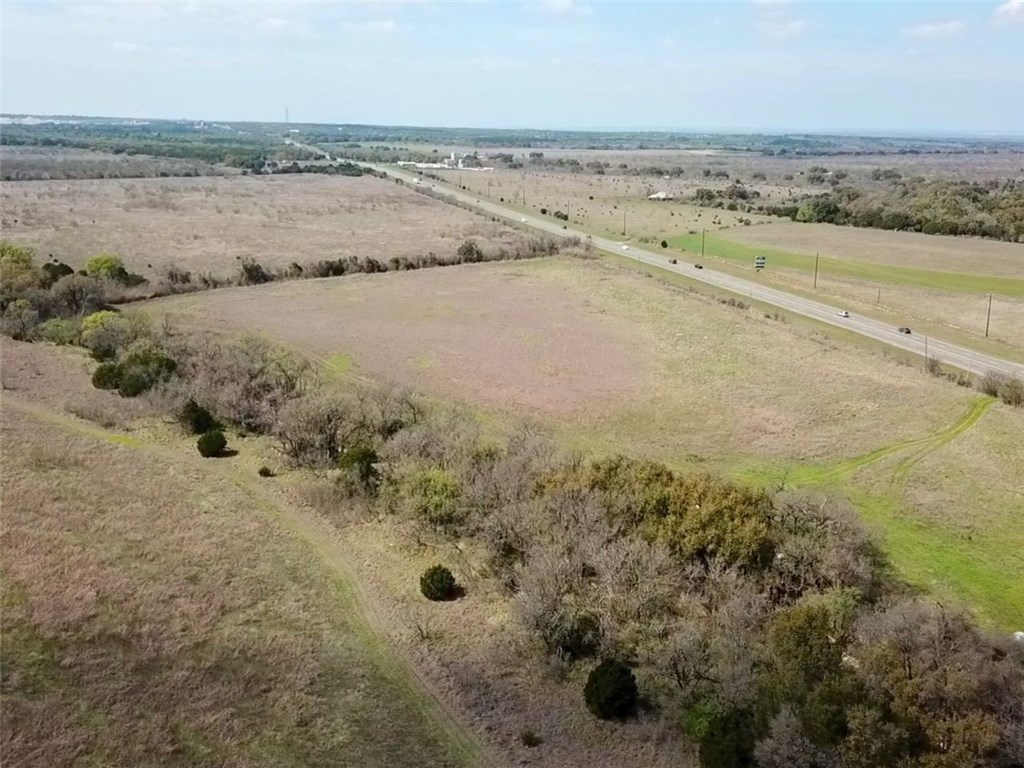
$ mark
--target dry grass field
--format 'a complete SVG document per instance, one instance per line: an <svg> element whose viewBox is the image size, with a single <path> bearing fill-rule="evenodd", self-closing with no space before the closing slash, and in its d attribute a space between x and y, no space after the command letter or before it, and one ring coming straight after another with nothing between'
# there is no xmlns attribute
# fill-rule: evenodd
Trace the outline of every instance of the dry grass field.
<svg viewBox="0 0 1024 768"><path fill-rule="evenodd" d="M1018 330L1024 326L1024 245L994 241L842 227L820 224L774 223L760 226L733 228L706 236L706 262L714 268L753 278L752 253L766 253L770 267L756 278L785 290L797 291L897 325L911 325L919 335L935 335L1018 360L1024 352L1024 339ZM671 241L693 252L699 249L700 236L687 236ZM814 278L815 251L821 255L816 288Z"/></svg>
<svg viewBox="0 0 1024 768"><path fill-rule="evenodd" d="M675 201L649 201L647 196L662 191L676 198L691 197L696 188L704 186L726 186L729 181L715 183L692 177L665 179L632 176L575 174L550 170L528 170L484 172L464 171L431 171L449 183L464 186L479 195L537 213L542 209L569 212L571 224L593 233L622 239L624 213L627 238L657 240L703 227L710 229L738 226L738 217L750 218L754 222L772 222L773 217L704 208ZM768 200L781 199L787 188L774 185L754 185Z"/></svg>
<svg viewBox="0 0 1024 768"><path fill-rule="evenodd" d="M332 529L256 487L255 471L228 458L216 463L199 459L189 438L151 439L169 430L155 423L139 432L109 432L65 413L60 399L91 392L84 358L52 347L4 343L5 387L2 415L4 484L0 574L3 591L2 749L4 766L139 765L439 766L478 765L482 759L473 739L457 727L367 619L366 607L345 566L338 564Z"/></svg>
<svg viewBox="0 0 1024 768"><path fill-rule="evenodd" d="M724 307L708 299L658 285L654 280L592 261L563 258L509 264L469 265L442 270L283 284L164 298L146 305L149 310L208 328L254 330L325 362L340 357L353 359L352 373L374 379L408 385L436 397L507 414L534 414L566 424L594 443L681 462L689 455L720 459L748 453L804 460L829 460L855 455L885 441L930 431L955 418L970 397L966 392L923 378L918 371L866 351L848 348L750 312ZM851 434L850 419L856 419L859 428Z"/></svg>
<svg viewBox="0 0 1024 768"><path fill-rule="evenodd" d="M109 431L70 416L73 402L88 394L110 409L123 399L91 389L86 372L91 363L77 350L13 342L4 346L5 527L0 572L4 589L3 748L6 766L60 766L89 761L105 765L487 766L535 764L559 768L647 765L656 768L693 765L671 720L653 714L640 721L606 723L594 719L579 702L586 668L576 666L563 681L556 666L522 666L539 651L514 618L513 604L474 551L391 518L365 520L357 508L346 509L324 479L280 466L281 457L267 438L232 436L238 456L205 461L195 457L193 440L140 406L121 430ZM454 603L428 603L417 590L419 573L439 558L452 562L469 595ZM279 467L274 479L256 478L261 462ZM522 744L525 730L541 737L539 748ZM484 748L455 723L468 723Z"/></svg>
<svg viewBox="0 0 1024 768"><path fill-rule="evenodd" d="M0 217L5 239L35 247L43 259L51 254L78 268L89 256L104 252L122 255L128 268L149 277L163 274L169 266L221 275L233 272L240 258L254 258L269 268L343 256L374 257L380 259L429 253L452 254L465 239L476 239L484 249L517 243L522 236L508 228L417 193L384 179L313 175L286 175L265 177L195 178L18 182L0 182Z"/></svg>
<svg viewBox="0 0 1024 768"><path fill-rule="evenodd" d="M615 239L643 243L657 250L662 239L669 242L668 258L676 247L698 254L703 230L708 232L705 260L718 269L746 276L754 275L751 250L768 249L770 265L761 279L783 289L796 290L899 325L913 325L920 333L939 335L1002 355L1019 358L1024 351L1024 339L1017 329L1024 327L1024 245L997 241L791 222L773 217L694 206L677 201L652 202L646 196L660 190L677 197L691 196L697 186L722 186L728 183L686 178L666 180L612 175L600 176L550 171L529 170L487 173L448 171L438 173L447 181L531 212L568 210L572 227ZM770 184L753 185L769 200L786 196L787 189ZM985 339L987 292L995 293L989 339ZM814 252L822 255L817 287L813 288Z"/></svg>
<svg viewBox="0 0 1024 768"><path fill-rule="evenodd" d="M1010 575L1020 538L1018 468L1024 465L1024 449L1005 434L1021 416L1002 405L984 404L977 393L928 376L896 357L838 343L819 333L659 284L653 279L594 261L559 258L509 264L466 265L448 270L284 284L165 298L147 304L151 312L174 315L184 324L236 333L254 329L347 376L407 385L443 401L457 401L502 425L529 417L556 432L565 444L604 453L619 452L659 459L677 467L707 467L773 486L807 484L862 501L866 517L880 526L898 569L911 581L974 604L986 620L1009 624L1024 600ZM983 495L958 480L963 467L981 464L991 476ZM967 465L952 450L966 434L983 442ZM982 521L997 508L1002 527L986 528ZM943 549L950 557L922 560L930 548ZM923 550L918 528L931 535Z"/></svg>
<svg viewBox="0 0 1024 768"><path fill-rule="evenodd" d="M854 173L867 173L876 168L894 168L905 176L922 176L926 178L947 178L951 175L968 180L983 180L995 177L1014 177L1024 171L1020 155L1010 151L954 154L874 154L819 156L766 156L756 152L740 152L721 149L674 149L610 150L521 147L496 147L420 144L401 144L402 148L427 154L436 149L440 157L448 156L450 152L463 153L478 152L484 155L495 153L509 153L526 158L530 152L543 151L546 160L576 160L583 164L592 161L609 163L609 174L623 162L632 167L656 166L682 168L686 177L696 178L706 169L727 171L732 176L748 181L753 173L764 173L771 179L791 175L798 178L800 172L816 165ZM344 155L345 147L335 145L334 152Z"/></svg>
<svg viewBox="0 0 1024 768"><path fill-rule="evenodd" d="M30 180L106 178L110 179L140 177L177 176L219 176L240 174L240 169L212 165L204 161L141 155L114 154L98 151L53 147L19 146L1 146L0 151L0 180Z"/></svg>

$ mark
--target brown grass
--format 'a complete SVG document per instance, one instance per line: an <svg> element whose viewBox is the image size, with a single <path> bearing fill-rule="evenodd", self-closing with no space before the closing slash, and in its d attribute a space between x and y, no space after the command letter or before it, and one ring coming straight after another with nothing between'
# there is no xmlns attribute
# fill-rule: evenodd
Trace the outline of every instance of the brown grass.
<svg viewBox="0 0 1024 768"><path fill-rule="evenodd" d="M348 526L342 533L347 547L353 552L357 569L372 599L392 627L391 638L434 677L443 681L446 696L461 703L479 720L512 764L541 765L559 768L637 766L684 768L697 765L679 733L673 712L648 712L639 720L605 723L594 718L584 706L582 693L591 662L568 665L547 658L539 640L528 635L514 616L515 603L489 573L485 557L467 542L452 543L423 532L411 537L409 525L390 518ZM455 602L429 603L418 592L418 577L428 567L440 561L450 566L468 594ZM530 729L544 740L536 750L524 746L519 735ZM649 691L654 684L641 674L640 687Z"/></svg>
<svg viewBox="0 0 1024 768"><path fill-rule="evenodd" d="M48 409L53 396L21 389L2 408L5 525L0 573L5 588L1 734L6 765L68 765L85 760L110 765L455 765L445 754L443 736L411 710L407 692L377 670L377 655L361 647L366 635L351 625L358 610L325 572L317 555L331 551L360 580L355 588L386 643L415 665L420 680L487 739L494 753L471 764L497 766L535 763L550 766L691 765L672 719L649 713L641 722L601 723L587 713L580 693L589 667L562 670L522 661L543 655L513 619L509 597L483 573L481 556L424 533L406 537L408 526L388 519L367 522L339 496L318 494L334 524L344 529L308 550L263 513L268 502L286 508L324 488L323 482L292 471L271 480L256 479L255 468L273 454L262 439L248 438L237 457L214 462L192 459L191 442L168 427L136 422L132 437L118 445ZM418 594L418 575L439 558L452 564L469 593L455 603L430 604ZM88 389L83 362L64 348L34 347L41 386L64 372L67 395ZM528 728L544 739L538 748L524 747L519 735ZM253 495L243 475L267 490Z"/></svg>
<svg viewBox="0 0 1024 768"><path fill-rule="evenodd" d="M116 392L93 389L88 378L96 365L84 349L71 347L55 348L47 344L35 344L13 341L4 337L0 346L0 356L3 390L22 397L29 397L56 410L73 414L107 428L124 428L134 420L157 413L146 399L128 399L120 397Z"/></svg>
<svg viewBox="0 0 1024 768"><path fill-rule="evenodd" d="M517 418L527 414L539 417L589 446L662 458L678 465L688 454L723 462L741 455L823 461L857 455L892 441L926 433L957 418L971 395L865 350L842 347L812 333L663 286L625 270L575 259L549 259L515 264L467 265L446 270L277 285L163 299L148 305L154 312L184 315L187 323L239 332L258 327L260 331L322 362L350 355L355 375L407 385L430 395Z"/></svg>
<svg viewBox="0 0 1024 768"><path fill-rule="evenodd" d="M445 734L381 661L382 651L369 644L350 593L305 545L284 532L244 488L194 460L97 438L63 427L64 417L45 410L43 420L12 404L8 394L2 412L4 484L0 572L3 588L2 709L0 736L5 766L137 765L453 765L459 762Z"/></svg>
<svg viewBox="0 0 1024 768"><path fill-rule="evenodd" d="M505 227L382 179L294 175L290 176L256 177L16 182L0 182L0 211L5 239L36 247L40 260L46 260L50 254L80 268L90 255L108 251L123 256L129 269L150 277L163 274L168 267L220 275L234 272L240 259L253 258L269 268L343 256L374 257L381 260L429 253L452 255L464 240L474 238L484 249L517 243L522 236Z"/></svg>
<svg viewBox="0 0 1024 768"><path fill-rule="evenodd" d="M1003 296L994 297L989 339L984 338L987 308L985 295L890 284L876 265L903 267L1021 279L1024 275L1024 245L1006 242L791 222L774 217L698 207L684 202L650 202L645 197L655 191L664 191L681 199L692 195L697 186L724 187L731 181L708 180L691 175L670 179L614 175L601 176L544 170L483 172L439 171L448 183L465 185L474 193L521 208L525 190L527 210L538 215L541 209L569 211L571 226L619 240L645 244L657 251L662 240L705 229L730 240L807 254L811 265L815 253L865 265L863 279L832 277L825 268L812 292L812 272L773 268L761 278L783 289L811 292L850 310L899 325L911 325L922 334L945 335L950 341L971 345L996 355L1019 355L1024 343L1016 329L1024 325L1024 300ZM778 201L797 188L770 183L750 183L750 170L762 167L756 160L744 165L733 157L723 164L764 195L764 202ZM751 278L752 268L707 256L706 261L716 269ZM803 158L797 167L819 164L839 168L832 158ZM961 173L956 156L946 159L945 173ZM640 160L623 155L633 166L657 161L657 156ZM751 220L749 227L738 222L740 218ZM875 158L872 167L889 158ZM581 162L592 158L588 155L578 155Z"/></svg>
<svg viewBox="0 0 1024 768"><path fill-rule="evenodd" d="M464 172L454 171L432 171L449 183L464 186L481 197L498 201L503 197L505 203L539 214L540 209L567 211L573 226L613 238L659 242L663 238L684 234L691 229L735 227L740 216L756 222L769 222L773 217L703 208L681 202L653 202L647 196L661 190L678 198L691 197L699 186L728 186L729 181L713 183L692 177L670 179L612 175L593 175L534 170L526 171ZM767 200L779 199L786 189L765 186L763 190ZM621 236L625 212L626 237ZM526 203L523 207L524 191Z"/></svg>
<svg viewBox="0 0 1024 768"><path fill-rule="evenodd" d="M212 165L199 160L108 153L81 149L51 147L17 146L2 146L0 150L0 178L19 180L77 179L100 178L114 179L139 177L213 175L219 176L241 174L240 169Z"/></svg>

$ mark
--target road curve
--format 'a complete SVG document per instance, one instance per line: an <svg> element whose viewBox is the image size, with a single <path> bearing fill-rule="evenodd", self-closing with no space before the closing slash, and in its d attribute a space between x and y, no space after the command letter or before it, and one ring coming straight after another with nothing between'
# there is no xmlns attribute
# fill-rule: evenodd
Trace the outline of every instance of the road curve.
<svg viewBox="0 0 1024 768"><path fill-rule="evenodd" d="M898 329L880 321L858 316L844 318L840 316L840 308L765 286L755 280L739 278L707 268L697 270L692 262L673 254L679 263L673 265L665 255L583 232L529 213L521 212L454 188L444 183L408 172L398 167L363 163L355 160L347 160L407 182L435 191L482 212L516 222L561 237L577 237L599 249L634 259L639 263L681 274L689 279L704 283L823 322L912 353L933 358L971 373L985 374L990 372L1024 379L1024 365L988 355L932 337L902 334Z"/></svg>

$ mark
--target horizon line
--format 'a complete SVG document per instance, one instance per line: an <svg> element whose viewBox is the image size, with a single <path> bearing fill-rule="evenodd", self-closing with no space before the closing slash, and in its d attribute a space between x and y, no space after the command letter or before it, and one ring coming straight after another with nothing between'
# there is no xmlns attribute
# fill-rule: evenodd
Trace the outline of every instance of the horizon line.
<svg viewBox="0 0 1024 768"><path fill-rule="evenodd" d="M997 131L971 131L960 129L937 129L926 131L891 128L850 128L814 129L791 127L668 127L640 126L590 127L482 126L400 123L297 121L264 120L197 117L171 117L100 115L65 113L41 113L0 111L0 118L72 119L183 122L216 122L234 124L308 126L379 128L395 128L462 131L499 131L608 134L627 133L732 136L794 136L893 139L963 139L1024 140L1024 133L1005 133Z"/></svg>

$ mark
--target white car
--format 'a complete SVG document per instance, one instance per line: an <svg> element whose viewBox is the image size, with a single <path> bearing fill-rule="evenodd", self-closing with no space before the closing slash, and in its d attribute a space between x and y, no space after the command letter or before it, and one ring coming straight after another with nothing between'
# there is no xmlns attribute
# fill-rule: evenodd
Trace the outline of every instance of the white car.
<svg viewBox="0 0 1024 768"><path fill-rule="evenodd" d="M842 310L838 312L839 317L848 318L850 317L850 313L846 310Z"/></svg>
<svg viewBox="0 0 1024 768"><path fill-rule="evenodd" d="M523 217L519 220L523 223L525 223L527 221L525 217Z"/></svg>
<svg viewBox="0 0 1024 768"><path fill-rule="evenodd" d="M622 250L627 251L629 250L629 246L627 245L622 245Z"/></svg>

